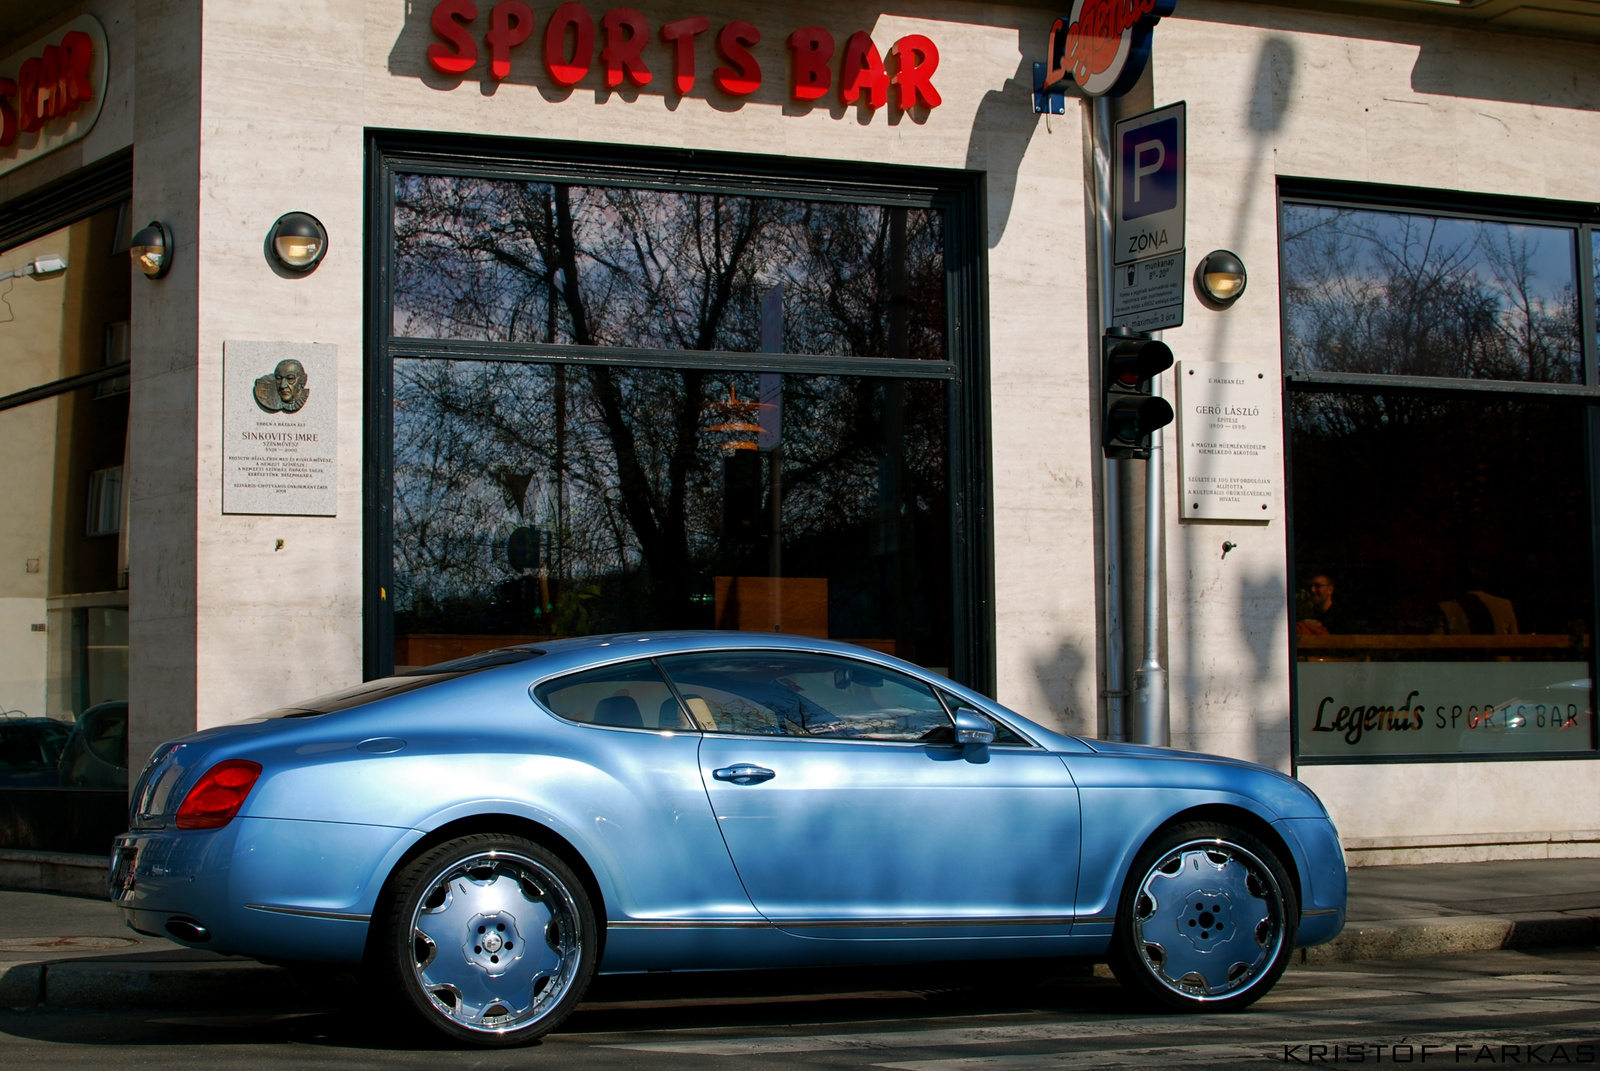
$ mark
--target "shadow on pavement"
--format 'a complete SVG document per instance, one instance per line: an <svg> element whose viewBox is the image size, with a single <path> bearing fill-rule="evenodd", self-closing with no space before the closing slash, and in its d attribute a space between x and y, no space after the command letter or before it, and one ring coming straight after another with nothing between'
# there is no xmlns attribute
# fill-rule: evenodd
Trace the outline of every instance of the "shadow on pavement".
<svg viewBox="0 0 1600 1071"><path fill-rule="evenodd" d="M664 973L597 978L579 1009L550 1039L579 1034L623 1035L665 1029L750 1029L908 1020L943 1020L1002 1013L1063 1011L1125 1015L1137 1009L1113 980L1096 977L1088 964L1024 962L835 970ZM48 1007L0 1012L0 1034L60 1044L91 1046L230 1046L289 1044L381 1051L457 1051L459 1047L422 1030L401 1030L392 1015L353 1012L285 985L275 999L247 1007L55 1009Z"/></svg>

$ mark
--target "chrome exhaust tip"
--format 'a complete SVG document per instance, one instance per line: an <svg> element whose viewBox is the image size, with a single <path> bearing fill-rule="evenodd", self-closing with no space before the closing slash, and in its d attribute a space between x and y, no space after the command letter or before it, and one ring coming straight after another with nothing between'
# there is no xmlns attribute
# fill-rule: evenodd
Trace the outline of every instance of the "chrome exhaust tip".
<svg viewBox="0 0 1600 1071"><path fill-rule="evenodd" d="M173 917L166 922L165 927L168 933L179 940L191 943L203 943L210 940L211 934L207 928L192 919Z"/></svg>

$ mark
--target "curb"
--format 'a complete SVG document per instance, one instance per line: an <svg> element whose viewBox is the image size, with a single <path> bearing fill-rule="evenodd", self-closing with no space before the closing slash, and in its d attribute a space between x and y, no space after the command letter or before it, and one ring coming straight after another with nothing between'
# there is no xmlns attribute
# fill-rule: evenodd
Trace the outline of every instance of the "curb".
<svg viewBox="0 0 1600 1071"><path fill-rule="evenodd" d="M297 1002L300 994L287 970L250 960L226 958L200 952L194 959L180 953L170 959L142 962L132 957L120 959L85 959L12 965L0 974L0 1007L23 1008L212 1008L224 1006L274 1006Z"/></svg>
<svg viewBox="0 0 1600 1071"><path fill-rule="evenodd" d="M0 889L63 894L104 899L108 897L109 859L99 856L59 853L18 849L0 849Z"/></svg>
<svg viewBox="0 0 1600 1071"><path fill-rule="evenodd" d="M1510 949L1595 946L1600 943L1600 914L1542 913L1523 917L1487 916L1428 917L1349 925L1331 942L1301 950L1295 962L1310 965L1323 965L1379 959L1400 959Z"/></svg>

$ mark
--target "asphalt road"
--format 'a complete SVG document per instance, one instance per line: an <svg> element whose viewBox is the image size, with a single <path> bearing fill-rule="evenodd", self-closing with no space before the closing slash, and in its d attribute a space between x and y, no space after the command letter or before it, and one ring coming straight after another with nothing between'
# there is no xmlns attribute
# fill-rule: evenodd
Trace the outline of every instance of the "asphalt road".
<svg viewBox="0 0 1600 1071"><path fill-rule="evenodd" d="M1499 953L1292 969L1272 994L1244 1014L1172 1017L1141 1012L1114 982L1080 967L1051 975L1006 965L943 969L655 976L598 982L585 1006L557 1033L531 1048L498 1052L462 1051L406 1036L382 1020L359 1020L312 1003L277 1009L118 1012L0 1011L0 1067L10 1069L253 1068L479 1068L688 1069L889 1068L904 1071L1019 1071L1030 1068L1308 1066L1517 1067L1600 1064L1600 949Z"/></svg>

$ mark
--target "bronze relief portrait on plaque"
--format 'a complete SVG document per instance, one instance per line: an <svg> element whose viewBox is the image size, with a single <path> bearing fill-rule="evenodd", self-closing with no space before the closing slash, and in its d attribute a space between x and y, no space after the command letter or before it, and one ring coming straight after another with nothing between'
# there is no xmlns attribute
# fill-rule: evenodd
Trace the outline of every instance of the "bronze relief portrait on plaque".
<svg viewBox="0 0 1600 1071"><path fill-rule="evenodd" d="M309 399L308 376L302 362L292 359L286 359L279 362L271 374L259 377L254 382L253 397L259 408L266 412L296 413L303 407Z"/></svg>

